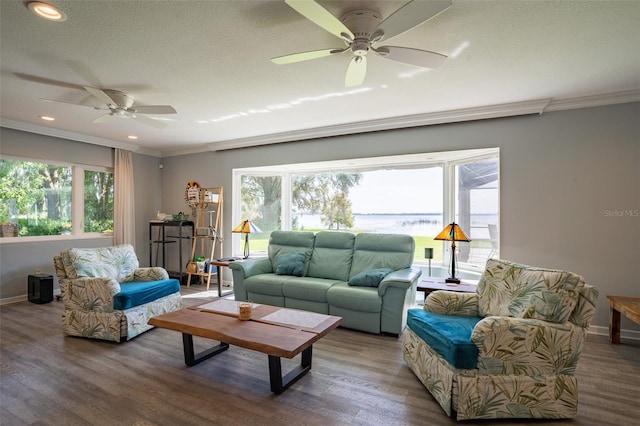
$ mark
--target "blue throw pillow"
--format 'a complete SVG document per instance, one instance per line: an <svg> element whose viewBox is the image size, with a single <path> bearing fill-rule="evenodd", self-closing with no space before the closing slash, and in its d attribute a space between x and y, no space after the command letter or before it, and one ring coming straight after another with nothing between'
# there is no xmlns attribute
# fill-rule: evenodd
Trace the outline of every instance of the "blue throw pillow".
<svg viewBox="0 0 640 426"><path fill-rule="evenodd" d="M387 268L379 268L381 269L376 269L364 271L357 274L350 278L348 282L349 286L357 286L378 287L379 283L390 273L393 272L393 269Z"/></svg>
<svg viewBox="0 0 640 426"><path fill-rule="evenodd" d="M304 276L305 270L305 265L307 257L306 253L300 252L296 252L292 253L288 253L284 254L278 256L278 263L276 271L276 275L283 275Z"/></svg>

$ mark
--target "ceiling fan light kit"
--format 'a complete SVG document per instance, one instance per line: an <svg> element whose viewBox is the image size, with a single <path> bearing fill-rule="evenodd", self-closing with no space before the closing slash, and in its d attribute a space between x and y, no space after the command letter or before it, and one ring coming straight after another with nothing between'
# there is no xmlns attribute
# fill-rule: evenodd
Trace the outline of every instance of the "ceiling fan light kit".
<svg viewBox="0 0 640 426"><path fill-rule="evenodd" d="M345 78L345 87L361 85L366 75L367 64L365 56L371 51L382 58L423 68L435 68L446 62L447 56L439 53L413 48L394 46L374 46L375 44L401 34L441 13L452 5L450 0L423 1L419 0L410 1L385 19L376 11L359 9L348 12L340 20L313 0L284 0L287 4L303 16L340 39L348 46L343 49L335 48L298 53L272 58L272 62L281 65L309 60L342 53L351 50L353 57L349 64Z"/></svg>

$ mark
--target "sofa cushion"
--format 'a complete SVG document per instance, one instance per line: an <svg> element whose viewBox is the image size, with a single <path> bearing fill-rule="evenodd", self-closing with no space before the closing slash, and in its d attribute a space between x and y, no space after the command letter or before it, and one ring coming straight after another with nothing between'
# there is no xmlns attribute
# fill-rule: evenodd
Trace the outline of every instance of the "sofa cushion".
<svg viewBox="0 0 640 426"><path fill-rule="evenodd" d="M378 289L371 287L361 287L349 286L347 283L343 282L330 287L327 292L327 300L330 305L349 310L364 312L377 313L381 312L382 308L382 299L378 294Z"/></svg>
<svg viewBox="0 0 640 426"><path fill-rule="evenodd" d="M114 310L125 310L148 303L169 295L180 291L180 282L176 279L167 279L167 280L143 282L130 282L120 284L121 291L114 296Z"/></svg>
<svg viewBox="0 0 640 426"><path fill-rule="evenodd" d="M282 287L284 282L295 277L287 275L265 274L259 274L246 278L244 283L247 291L253 293L277 296L283 296L283 291Z"/></svg>
<svg viewBox="0 0 640 426"><path fill-rule="evenodd" d="M338 280L330 280L321 278L307 277L300 277L298 278L293 278L284 282L282 288L283 295L288 298L292 298L300 300L306 300L314 302L318 302L327 303L327 290L333 286L342 282Z"/></svg>
<svg viewBox="0 0 640 426"><path fill-rule="evenodd" d="M291 231L273 231L270 235L268 249L268 255L271 262L273 271L277 271L278 262L278 258L281 254L297 252L304 252L307 256L307 263L311 256L314 244L315 235L313 232ZM306 268L304 275L306 275Z"/></svg>
<svg viewBox="0 0 640 426"><path fill-rule="evenodd" d="M578 301L579 295L585 284L583 278L571 272L533 267L502 260L488 259L484 273L477 286L479 312L481 316L507 316L521 318L533 318L560 323L567 321ZM558 295L552 297L551 293Z"/></svg>
<svg viewBox="0 0 640 426"><path fill-rule="evenodd" d="M349 277L355 240L355 234L349 232L327 231L321 231L316 234L313 252L308 266L308 270L306 275L319 278L324 278L343 281L347 281Z"/></svg>
<svg viewBox="0 0 640 426"><path fill-rule="evenodd" d="M374 269L361 272L355 275L349 279L348 284L352 286L378 287L380 282L390 273L394 271L389 268L380 268L378 269Z"/></svg>
<svg viewBox="0 0 640 426"><path fill-rule="evenodd" d="M407 326L425 342L448 362L456 368L465 369L473 369L477 367L478 349L471 339L471 335L476 324L484 318L477 316L463 316L443 315L417 308L408 310Z"/></svg>
<svg viewBox="0 0 640 426"><path fill-rule="evenodd" d="M410 268L412 264L415 247L415 243L413 237L408 235L392 234L361 233L356 235L354 247L354 251L352 264L350 272L350 278L359 273L368 270L382 268L389 268L395 270Z"/></svg>
<svg viewBox="0 0 640 426"><path fill-rule="evenodd" d="M283 253L278 256L276 272L277 275L292 275L301 277L305 275L307 254L303 252L293 252L289 253Z"/></svg>

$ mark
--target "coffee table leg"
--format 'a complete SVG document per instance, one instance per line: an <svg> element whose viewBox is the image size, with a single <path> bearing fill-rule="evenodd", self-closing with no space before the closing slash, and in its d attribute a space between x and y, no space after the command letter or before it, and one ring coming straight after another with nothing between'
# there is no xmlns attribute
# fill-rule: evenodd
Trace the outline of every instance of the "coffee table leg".
<svg viewBox="0 0 640 426"><path fill-rule="evenodd" d="M269 370L271 391L277 394L281 393L303 376L311 369L312 361L312 346L310 346L301 353L301 364L283 377L282 375L281 358L276 356L269 355Z"/></svg>
<svg viewBox="0 0 640 426"><path fill-rule="evenodd" d="M616 344L620 343L620 331L621 317L620 313L613 305L611 302L610 307L609 330L609 342Z"/></svg>
<svg viewBox="0 0 640 426"><path fill-rule="evenodd" d="M201 352L197 354L194 353L193 336L185 333L182 333L183 339L183 344L185 363L187 366L191 366L195 365L220 353L228 349L229 344L222 342L215 346L207 350Z"/></svg>

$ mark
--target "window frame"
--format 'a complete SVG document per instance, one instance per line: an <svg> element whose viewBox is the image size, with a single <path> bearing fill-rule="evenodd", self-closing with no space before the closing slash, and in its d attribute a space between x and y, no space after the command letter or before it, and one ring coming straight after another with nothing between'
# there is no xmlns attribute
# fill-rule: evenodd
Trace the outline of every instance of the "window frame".
<svg viewBox="0 0 640 426"><path fill-rule="evenodd" d="M0 159L4 160L20 162L28 162L55 165L61 167L70 167L72 176L71 185L71 213L72 229L71 234L28 236L4 237L0 238L0 244L48 241L70 240L85 239L108 238L113 238L113 232L84 232L84 172L87 170L97 172L101 172L114 173L114 169L109 167L98 166L60 161L50 161L38 158L25 157L5 155L1 155Z"/></svg>
<svg viewBox="0 0 640 426"><path fill-rule="evenodd" d="M497 159L499 168L500 154L500 149L496 148L476 149L374 157L366 157L354 159L316 162L312 163L295 163L280 165L238 168L232 170L232 220L234 224L245 219L240 217L241 183L242 176L281 176L281 221L283 230L290 230L292 213L291 198L291 184L293 176L304 174L317 174L325 172L360 172L396 168L415 168L442 167L443 179L443 223L451 223L456 216L456 179L455 172L456 166L486 160ZM240 236L232 233L232 254L237 255L242 249L242 244ZM443 242L443 255L442 266L450 264L450 257L447 242ZM480 269L477 265L464 263L459 265L462 270L473 271ZM420 266L428 265L428 259L416 258L413 263ZM498 180L498 200L500 196L500 184ZM498 201L498 222L500 214Z"/></svg>

